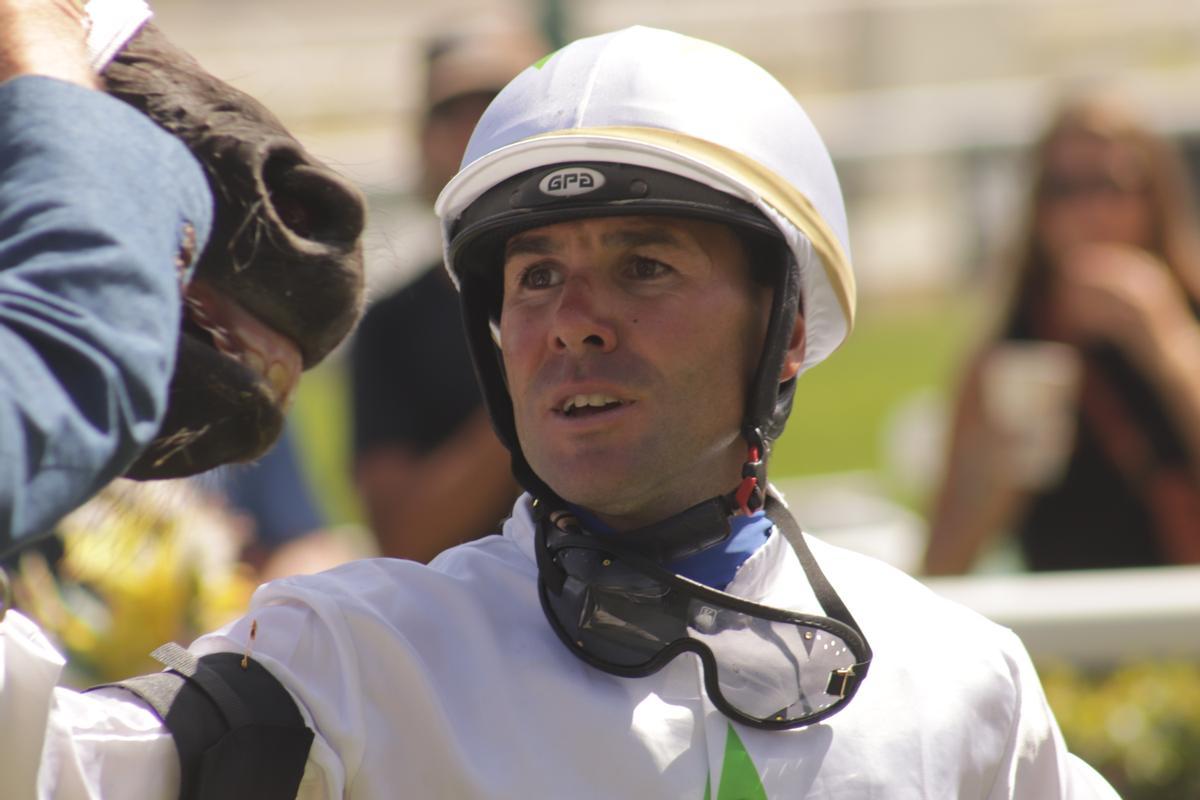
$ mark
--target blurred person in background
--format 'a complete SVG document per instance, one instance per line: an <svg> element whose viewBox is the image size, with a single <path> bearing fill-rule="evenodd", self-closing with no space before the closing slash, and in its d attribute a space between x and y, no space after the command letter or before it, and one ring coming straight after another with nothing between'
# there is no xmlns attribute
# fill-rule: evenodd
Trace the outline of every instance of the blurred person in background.
<svg viewBox="0 0 1200 800"><path fill-rule="evenodd" d="M483 407L468 351L457 294L440 260L427 266L412 282L375 303L366 313L352 345L352 401L355 480L382 554L425 562L447 548L494 530L507 514L519 490L510 472L508 454L496 437ZM507 82L549 50L538 36L512 22L488 19L432 39L427 50L424 118L420 138L423 195L430 204L458 168L471 133L485 108Z"/></svg>
<svg viewBox="0 0 1200 800"><path fill-rule="evenodd" d="M969 361L958 398L943 483L936 497L924 567L929 574L964 573L1004 531L1016 536L1027 567L1034 570L1126 567L1200 562L1200 257L1196 215L1181 158L1115 95L1096 92L1079 97L1063 106L1036 149L1031 210L1007 308L999 329Z"/></svg>

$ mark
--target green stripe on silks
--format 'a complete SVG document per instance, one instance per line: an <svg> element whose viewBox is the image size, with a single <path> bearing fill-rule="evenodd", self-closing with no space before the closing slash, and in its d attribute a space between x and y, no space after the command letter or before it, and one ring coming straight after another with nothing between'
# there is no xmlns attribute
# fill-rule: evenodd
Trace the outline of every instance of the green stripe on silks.
<svg viewBox="0 0 1200 800"><path fill-rule="evenodd" d="M729 724L724 758L716 800L767 800L767 796L755 766L733 726Z"/></svg>

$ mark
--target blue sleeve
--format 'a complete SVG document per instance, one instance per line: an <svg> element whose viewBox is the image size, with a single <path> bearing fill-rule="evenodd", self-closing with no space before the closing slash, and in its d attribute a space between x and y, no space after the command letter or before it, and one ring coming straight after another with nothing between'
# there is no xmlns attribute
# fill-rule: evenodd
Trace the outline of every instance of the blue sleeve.
<svg viewBox="0 0 1200 800"><path fill-rule="evenodd" d="M125 468L157 430L164 412L180 323L180 259L191 227L198 255L211 227L212 201L202 170L183 145L135 110L109 96L49 78L29 76L0 83L0 553L44 530Z"/></svg>

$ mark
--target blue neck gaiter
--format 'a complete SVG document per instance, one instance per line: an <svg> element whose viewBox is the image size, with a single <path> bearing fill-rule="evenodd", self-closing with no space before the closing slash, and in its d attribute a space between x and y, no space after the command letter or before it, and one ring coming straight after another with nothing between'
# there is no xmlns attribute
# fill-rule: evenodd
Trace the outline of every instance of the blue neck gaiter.
<svg viewBox="0 0 1200 800"><path fill-rule="evenodd" d="M674 561L663 564L665 569L718 590L724 590L732 580L740 566L767 541L773 525L762 509L748 516L738 515L731 518L731 535L723 541L704 550ZM603 535L612 534L612 529L586 510L571 505L572 510L590 532Z"/></svg>

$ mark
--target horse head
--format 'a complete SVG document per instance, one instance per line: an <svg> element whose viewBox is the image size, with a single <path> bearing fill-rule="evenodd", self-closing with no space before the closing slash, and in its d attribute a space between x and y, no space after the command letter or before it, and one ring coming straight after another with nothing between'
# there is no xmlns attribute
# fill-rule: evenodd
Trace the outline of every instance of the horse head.
<svg viewBox="0 0 1200 800"><path fill-rule="evenodd" d="M365 217L364 199L353 185L313 159L272 113L257 101L206 72L195 59L171 43L153 24L146 24L102 72L108 92L135 107L185 143L203 166L215 200L213 231L184 295L184 316L166 417L155 439L126 474L137 479L173 478L198 473L223 463L251 460L263 453L277 438L299 373L321 361L351 331L361 309L363 280L361 235Z"/></svg>

